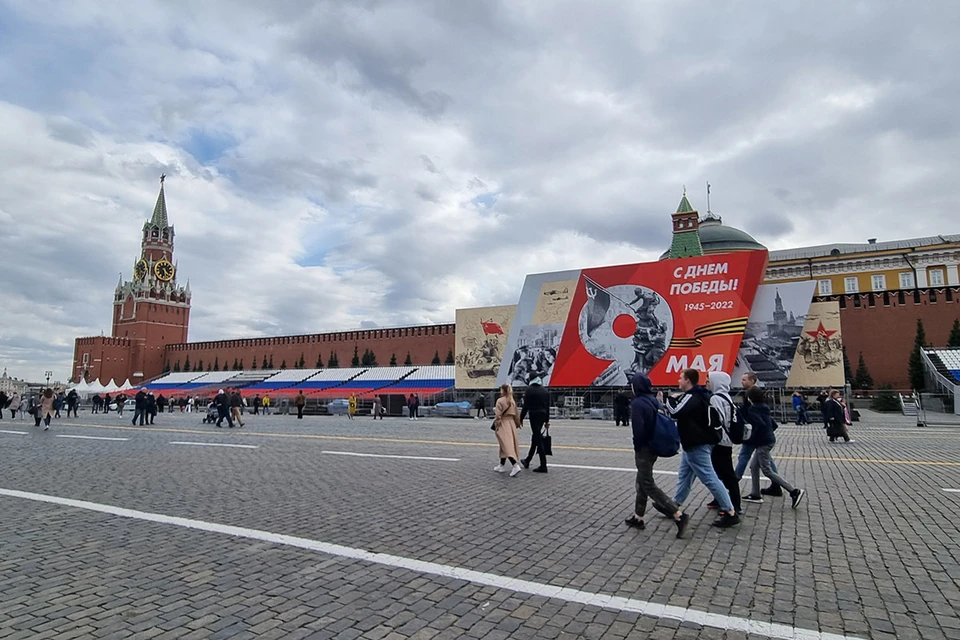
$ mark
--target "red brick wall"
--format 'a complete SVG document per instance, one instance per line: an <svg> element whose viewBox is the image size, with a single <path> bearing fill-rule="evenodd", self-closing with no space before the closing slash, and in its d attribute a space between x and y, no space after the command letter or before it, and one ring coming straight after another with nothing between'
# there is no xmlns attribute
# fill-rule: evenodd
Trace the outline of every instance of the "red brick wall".
<svg viewBox="0 0 960 640"><path fill-rule="evenodd" d="M341 368L350 367L355 345L361 358L365 349L371 349L376 355L378 366L389 366L392 353L396 355L397 365L403 365L408 351L415 365L429 365L437 352L442 362L454 347L455 336L453 323L394 329L378 329L267 338L256 338L168 345L165 356L172 370L178 361L182 367L188 355L192 366L202 359L204 370L216 361L221 370L232 369L234 359L243 360L244 369L249 370L255 358L257 370L261 368L264 355L269 360L272 354L274 368L279 368L285 359L287 368L293 368L303 354L306 369L316 367L318 355L322 356L322 366L326 367L331 351L336 351Z"/></svg>
<svg viewBox="0 0 960 640"><path fill-rule="evenodd" d="M901 306L897 293L889 294L889 306L885 306L883 294L874 295L872 308L868 294L821 298L822 300L843 299L841 313L841 325L843 340L853 371L857 368L859 353L863 353L866 365L876 385L889 384L898 389L909 389L908 361L915 340L917 319L923 320L928 343L936 347L944 347L954 322L960 315L960 287L946 290L921 290L919 304L915 303L913 292L906 292ZM932 302L930 296L932 291L937 302ZM860 307L855 306L859 297Z"/></svg>
<svg viewBox="0 0 960 640"><path fill-rule="evenodd" d="M112 379L116 380L118 384L122 384L127 378L129 374L131 361L131 341L125 338L105 337L76 338L72 375L73 381L80 381L84 375L83 353L89 354L87 366L88 378L91 382L99 379L105 385Z"/></svg>

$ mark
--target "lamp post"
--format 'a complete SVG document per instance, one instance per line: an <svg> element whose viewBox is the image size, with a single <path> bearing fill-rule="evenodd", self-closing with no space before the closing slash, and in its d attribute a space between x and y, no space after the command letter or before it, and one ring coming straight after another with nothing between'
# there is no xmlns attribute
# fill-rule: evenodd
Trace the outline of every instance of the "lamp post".
<svg viewBox="0 0 960 640"><path fill-rule="evenodd" d="M50 383L50 379L53 375L53 372L48 370L46 371L45 372L46 381L46 385L48 388Z"/></svg>

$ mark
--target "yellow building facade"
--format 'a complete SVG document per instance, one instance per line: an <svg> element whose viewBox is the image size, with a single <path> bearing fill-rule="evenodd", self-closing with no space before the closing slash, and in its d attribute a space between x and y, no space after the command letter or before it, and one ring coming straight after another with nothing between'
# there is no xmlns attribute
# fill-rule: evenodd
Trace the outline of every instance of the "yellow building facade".
<svg viewBox="0 0 960 640"><path fill-rule="evenodd" d="M960 234L956 235L935 236L888 242L869 241L861 244L841 243L770 252L765 281L770 283L817 280L817 295L824 296L948 287L960 286Z"/></svg>

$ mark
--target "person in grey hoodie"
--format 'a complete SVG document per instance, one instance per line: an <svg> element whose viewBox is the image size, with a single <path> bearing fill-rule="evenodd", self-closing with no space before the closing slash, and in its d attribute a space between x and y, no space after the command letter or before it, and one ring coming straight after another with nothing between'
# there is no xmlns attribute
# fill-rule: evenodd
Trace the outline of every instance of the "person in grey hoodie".
<svg viewBox="0 0 960 640"><path fill-rule="evenodd" d="M653 394L651 381L648 376L638 372L631 381L635 396L631 405L631 423L637 471L636 482L636 497L634 513L624 521L627 525L640 529L645 529L644 517L648 498L653 502L655 508L663 514L673 518L677 527L677 538L681 538L689 522L689 515L683 513L677 503L670 499L656 484L653 470L657 457L651 446L658 413L662 408L660 401Z"/></svg>
<svg viewBox="0 0 960 640"><path fill-rule="evenodd" d="M730 498L735 510L738 515L742 513L739 480L735 472L732 460L733 443L729 436L730 426L733 418L734 402L730 395L731 377L727 373L717 371L708 373L707 387L712 393L710 400L710 414L714 428L720 432L721 440L713 449L711 453L711 462L718 476L730 494ZM706 505L711 509L718 509L718 502L714 499Z"/></svg>

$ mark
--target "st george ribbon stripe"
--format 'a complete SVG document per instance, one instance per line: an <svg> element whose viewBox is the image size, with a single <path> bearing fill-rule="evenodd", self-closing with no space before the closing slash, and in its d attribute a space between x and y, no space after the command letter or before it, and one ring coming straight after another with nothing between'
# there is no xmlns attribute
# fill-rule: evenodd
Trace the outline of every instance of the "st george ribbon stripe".
<svg viewBox="0 0 960 640"><path fill-rule="evenodd" d="M632 612L651 617L671 619L694 624L782 640L863 640L857 637L794 627L781 624L661 604L629 598L545 584L425 561L369 551L310 539L258 530L142 511L49 495L0 488L0 495L97 512L120 517L157 523L283 545L390 567L401 568L429 575L462 580L477 584L609 609Z"/></svg>
<svg viewBox="0 0 960 640"><path fill-rule="evenodd" d="M694 330L694 338L674 338L670 344L670 348L690 348L702 346L702 338L720 335L737 334L742 334L746 327L748 321L747 317L736 318L720 321L702 326Z"/></svg>

